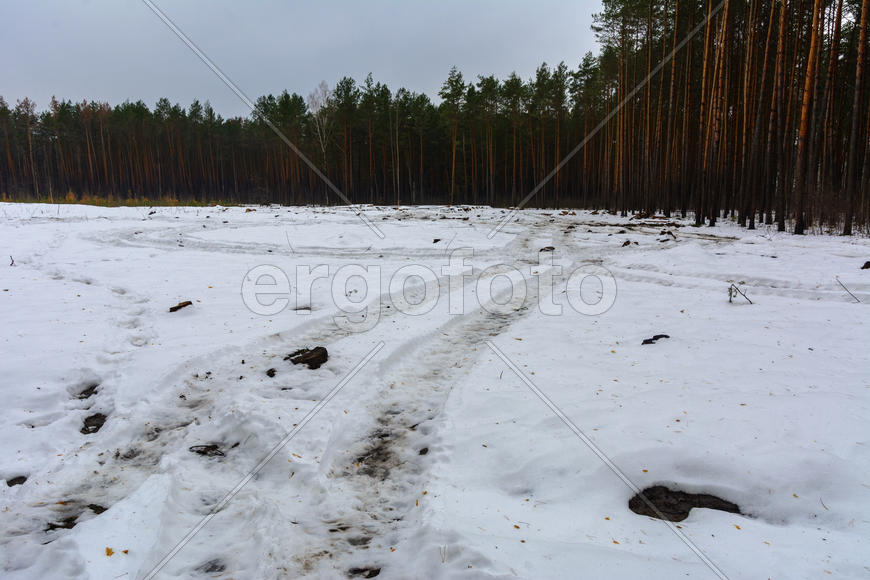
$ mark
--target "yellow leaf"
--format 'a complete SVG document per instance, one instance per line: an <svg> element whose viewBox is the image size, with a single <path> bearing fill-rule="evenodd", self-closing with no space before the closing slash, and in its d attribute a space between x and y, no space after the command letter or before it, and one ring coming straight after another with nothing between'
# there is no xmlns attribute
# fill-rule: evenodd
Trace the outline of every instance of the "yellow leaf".
<svg viewBox="0 0 870 580"><path fill-rule="evenodd" d="M107 547L106 546L105 551L107 557L111 557L114 553L113 549L109 547Z"/></svg>
<svg viewBox="0 0 870 580"><path fill-rule="evenodd" d="M734 527L738 530L740 530L741 529L739 525L735 524L734 523Z"/></svg>

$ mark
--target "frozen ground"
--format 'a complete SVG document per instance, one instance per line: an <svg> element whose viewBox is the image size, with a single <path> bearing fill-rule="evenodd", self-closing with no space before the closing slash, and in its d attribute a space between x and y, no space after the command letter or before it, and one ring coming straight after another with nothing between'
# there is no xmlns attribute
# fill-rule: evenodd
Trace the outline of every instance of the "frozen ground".
<svg viewBox="0 0 870 580"><path fill-rule="evenodd" d="M688 492L713 494L737 504L744 515L696 508L677 527L700 551L729 578L865 578L870 576L870 342L868 240L744 231L730 224L698 229L680 220L628 219L582 212L525 211L491 239L487 234L505 212L487 208L364 209L385 236L379 239L347 209L258 208L117 208L0 204L0 248L16 265L0 267L0 442L0 576L7 578L144 578L253 469L256 474L157 572L156 578L416 578L715 577L714 572L663 522L628 510L633 491L528 386L537 388L638 488L661 484ZM354 277L333 298L334 277L316 280L310 297L268 316L252 313L241 296L246 273L260 264L281 268L295 288L297 267L325 265L333 277L347 264L372 267L368 290ZM542 256L567 273L593 263L612 271L619 292L611 309L597 316L579 314L568 306L564 275L552 291L563 315L542 313L538 274L552 271ZM478 306L479 279L506 297L506 278L488 267L500 264L519 268L528 284L525 305L494 314ZM389 299L389 281L400 267L425 266L437 274L438 294L412 277L406 288L417 315L402 314ZM473 273L452 286L442 271L456 248L473 248ZM316 371L283 360L300 347L327 347L330 359ZM344 298L369 306L367 312L336 323ZM264 465L257 466L307 415L311 420ZM107 418L98 430L82 434L85 419L99 413ZM202 456L189 447L216 444L223 455ZM755 302L727 298L733 281ZM593 285L582 290L590 302L607 289ZM170 314L168 308L185 299L194 305ZM655 334L670 335L650 346L640 343ZM859 305L837 282L837 277L864 303Z"/></svg>

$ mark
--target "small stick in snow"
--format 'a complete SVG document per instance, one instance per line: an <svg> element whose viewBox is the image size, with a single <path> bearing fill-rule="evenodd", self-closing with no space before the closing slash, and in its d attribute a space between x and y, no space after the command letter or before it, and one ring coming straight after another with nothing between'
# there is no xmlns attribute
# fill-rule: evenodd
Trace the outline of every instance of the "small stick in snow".
<svg viewBox="0 0 870 580"><path fill-rule="evenodd" d="M841 282L838 277L834 277L840 285L845 291L857 301L855 302L861 303L860 299L859 299Z"/></svg>
<svg viewBox="0 0 870 580"><path fill-rule="evenodd" d="M745 298L750 304L754 303L747 297L745 293L740 290L736 285L732 283L729 289L729 303L735 292Z"/></svg>
<svg viewBox="0 0 870 580"><path fill-rule="evenodd" d="M175 312L185 307L193 305L191 301L183 301L176 305L177 306L170 307L169 311L170 313Z"/></svg>
<svg viewBox="0 0 870 580"><path fill-rule="evenodd" d="M11 259L10 267L15 265L14 259L10 254L10 261Z"/></svg>

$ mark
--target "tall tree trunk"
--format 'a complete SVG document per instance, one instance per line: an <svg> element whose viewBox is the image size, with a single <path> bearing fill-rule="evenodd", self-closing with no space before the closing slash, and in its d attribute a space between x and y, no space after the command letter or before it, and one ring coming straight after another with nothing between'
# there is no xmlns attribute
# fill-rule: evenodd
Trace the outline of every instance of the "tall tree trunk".
<svg viewBox="0 0 870 580"><path fill-rule="evenodd" d="M857 186L860 180L858 168L858 137L861 125L861 95L863 83L863 74L867 40L868 14L870 10L870 0L863 0L861 14L858 51L856 71L856 79L853 98L852 117L847 165L846 166L846 188L847 206L843 234L851 236L853 228L853 220L857 207Z"/></svg>
<svg viewBox="0 0 870 580"><path fill-rule="evenodd" d="M815 81L819 22L824 6L822 0L814 0L813 16L808 61L805 77L801 110L800 126L798 137L797 163L793 180L795 193L794 198L794 234L799 235L805 234L806 224L805 220L806 174L807 153L808 147L808 133L812 100L813 85Z"/></svg>

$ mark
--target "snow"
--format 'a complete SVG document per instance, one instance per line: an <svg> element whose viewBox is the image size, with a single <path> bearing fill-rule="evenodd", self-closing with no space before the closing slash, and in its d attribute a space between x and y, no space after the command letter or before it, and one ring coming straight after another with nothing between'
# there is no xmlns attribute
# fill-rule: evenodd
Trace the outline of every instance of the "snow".
<svg viewBox="0 0 870 580"><path fill-rule="evenodd" d="M347 208L226 207L106 208L70 205L0 204L0 244L16 265L0 267L2 480L27 475L24 485L0 485L0 567L3 578L143 578L254 469L251 479L153 577L162 578L364 577L379 569L379 578L716 577L666 523L628 510L633 491L525 384L529 380L639 489L659 484L689 492L714 494L739 505L744 515L695 508L678 529L729 578L865 578L869 574L870 490L866 419L870 413L868 326L870 240L858 237L793 236L765 228L749 232L725 220L715 228L694 228L687 220L627 219L598 213L527 210L490 238L505 211L479 207L362 208L385 236L379 239ZM293 289L286 310L261 316L244 301L257 265L286 276ZM597 316L579 313L567 303L566 278L578 267L611 271L617 287L583 283L583 298L611 307ZM489 313L477 295L490 287L499 303L511 292L503 273L515 268L526 282L524 306ZM288 353L319 344L329 349L329 361L316 371L283 360ZM330 274L312 282L311 297L295 302L299 268L320 266ZM407 278L405 308L390 299L391 280L410 266L425 278ZM553 292L560 316L539 305L545 276L561 266ZM109 417L98 433L81 434L82 421L97 412ZM188 449L217 443L225 455L205 458ZM733 282L753 301L727 298ZM474 269L448 280L452 264ZM194 305L170 314L167 309L185 299ZM524 373L519 378L487 341ZM670 335L650 346L640 343L655 334ZM332 392L334 398L294 432ZM79 399L80 391L95 384L95 395ZM75 527L46 530L67 519ZM373 359L344 381L370 353ZM284 440L270 461L257 465ZM344 313L356 301L361 314Z"/></svg>

